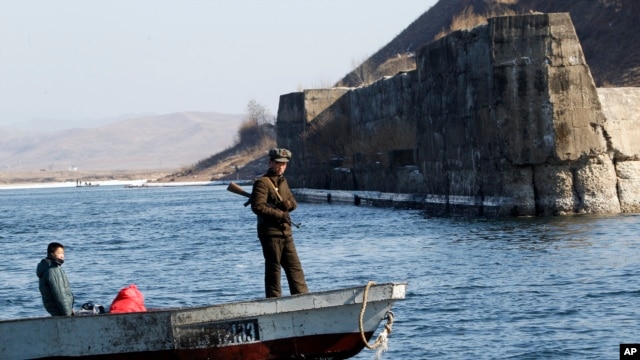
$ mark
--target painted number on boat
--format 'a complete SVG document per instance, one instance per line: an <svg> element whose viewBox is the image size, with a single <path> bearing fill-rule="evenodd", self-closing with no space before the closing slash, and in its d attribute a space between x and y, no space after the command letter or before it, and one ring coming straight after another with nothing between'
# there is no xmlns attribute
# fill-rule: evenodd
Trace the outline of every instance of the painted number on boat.
<svg viewBox="0 0 640 360"><path fill-rule="evenodd" d="M226 323L228 330L222 338L220 338L220 343L227 345L233 344L254 342L259 340L259 332L258 323L257 319L251 319L251 320L232 322Z"/></svg>
<svg viewBox="0 0 640 360"><path fill-rule="evenodd" d="M179 337L177 338L180 348L195 347L225 346L256 342L260 340L259 328L257 319L247 319L249 320L238 321L207 323L180 327Z"/></svg>

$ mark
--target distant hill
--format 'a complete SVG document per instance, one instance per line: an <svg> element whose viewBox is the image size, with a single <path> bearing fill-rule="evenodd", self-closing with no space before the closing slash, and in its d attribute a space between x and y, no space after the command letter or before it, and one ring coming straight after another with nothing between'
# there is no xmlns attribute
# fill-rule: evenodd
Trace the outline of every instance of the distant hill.
<svg viewBox="0 0 640 360"><path fill-rule="evenodd" d="M205 112L182 112L171 114L139 117L116 121L107 125L91 128L78 128L47 132L38 132L10 129L0 129L0 171L44 170L67 170L72 167L82 171L166 169L174 169L187 166L233 145L239 127L245 116Z"/></svg>
<svg viewBox="0 0 640 360"><path fill-rule="evenodd" d="M582 45L587 62L598 87L640 87L640 34L637 23L640 12L640 0L574 0L568 1L546 0L441 0L426 12L421 15L403 31L356 69L348 74L336 84L342 86L356 86L361 85L363 71L375 79L384 76L393 75L407 65L403 63L398 65L394 63L413 53L422 46L454 30L473 27L481 22L485 17L520 14L534 12L552 13L559 12L569 12Z"/></svg>

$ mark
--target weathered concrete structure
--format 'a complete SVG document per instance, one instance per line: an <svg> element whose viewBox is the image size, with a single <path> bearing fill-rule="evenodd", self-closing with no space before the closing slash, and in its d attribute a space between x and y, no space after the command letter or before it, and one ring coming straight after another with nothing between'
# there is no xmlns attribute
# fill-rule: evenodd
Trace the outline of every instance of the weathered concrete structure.
<svg viewBox="0 0 640 360"><path fill-rule="evenodd" d="M464 213L494 215L549 215L553 214L638 212L640 208L640 144L634 141L640 134L640 88L596 89L569 15L563 13L491 18L487 25L455 33L423 47L416 55L417 70L380 80L366 87L311 90L281 96L277 122L278 144L292 148L295 157L287 175L291 185L298 188L360 190L414 194L424 208L433 213Z"/></svg>

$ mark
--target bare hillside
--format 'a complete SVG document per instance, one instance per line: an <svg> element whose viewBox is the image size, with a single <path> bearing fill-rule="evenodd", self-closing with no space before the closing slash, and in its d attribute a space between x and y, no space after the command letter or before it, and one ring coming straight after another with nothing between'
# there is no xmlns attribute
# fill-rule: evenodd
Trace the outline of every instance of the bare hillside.
<svg viewBox="0 0 640 360"><path fill-rule="evenodd" d="M363 63L359 68L346 75L337 85L344 86L357 86L362 84L362 73L370 73L373 79L388 75L394 75L402 66L388 66L394 60L413 53L422 46L452 31L475 26L483 22L486 17L537 12L549 13L558 12L569 12L582 45L584 53L598 87L609 87L640 86L640 34L637 30L636 20L640 14L640 2L636 0L579 0L565 1L543 0L441 0L422 15L417 14L417 19L391 41Z"/></svg>

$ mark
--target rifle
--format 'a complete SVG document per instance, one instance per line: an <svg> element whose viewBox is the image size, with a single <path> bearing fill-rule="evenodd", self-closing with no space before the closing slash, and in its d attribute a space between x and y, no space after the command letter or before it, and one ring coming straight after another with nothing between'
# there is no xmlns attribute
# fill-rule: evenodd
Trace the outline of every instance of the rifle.
<svg viewBox="0 0 640 360"><path fill-rule="evenodd" d="M245 207L249 205L250 204L250 200L251 194L245 191L238 185L232 182L230 182L229 187L228 185L227 190L236 194L244 196L248 198L249 198L244 204Z"/></svg>
<svg viewBox="0 0 640 360"><path fill-rule="evenodd" d="M231 181L227 188L227 190L236 194L249 198L244 204L245 207L249 205L251 201L250 197L252 195L245 191L238 185ZM296 228L300 228L300 223L297 224L292 222L289 224L292 225L296 227ZM276 192L277 195L281 202L281 200L280 195Z"/></svg>

